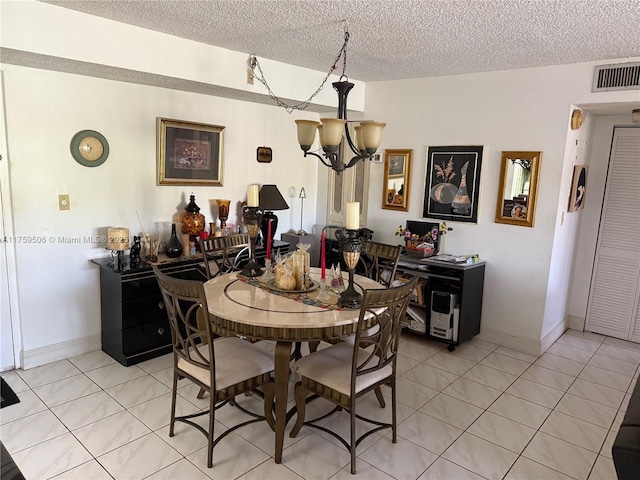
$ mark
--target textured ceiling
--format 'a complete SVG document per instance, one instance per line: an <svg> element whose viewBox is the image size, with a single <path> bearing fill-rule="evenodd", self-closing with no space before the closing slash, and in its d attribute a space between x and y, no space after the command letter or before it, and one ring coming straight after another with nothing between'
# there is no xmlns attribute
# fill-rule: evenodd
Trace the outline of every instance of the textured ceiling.
<svg viewBox="0 0 640 480"><path fill-rule="evenodd" d="M402 79L573 63L640 56L640 0L501 0L298 0L152 0L45 0L52 4L196 41L320 71L328 71L342 45L346 19L351 36L349 43L347 76L365 81Z"/></svg>

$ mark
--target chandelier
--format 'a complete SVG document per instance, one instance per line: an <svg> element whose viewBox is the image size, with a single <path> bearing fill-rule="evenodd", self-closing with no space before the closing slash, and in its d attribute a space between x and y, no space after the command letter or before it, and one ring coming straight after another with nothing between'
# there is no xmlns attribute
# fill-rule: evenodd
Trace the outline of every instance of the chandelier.
<svg viewBox="0 0 640 480"><path fill-rule="evenodd" d="M372 160L380 144L383 129L387 125L381 122L367 121L361 121L358 126L354 126L355 136L355 142L352 137L348 126L347 115L347 97L354 84L348 81L346 74L346 63L347 45L350 37L349 32L345 29L344 43L334 63L319 87L308 100L292 106L286 104L273 94L266 81L255 56L250 57L249 64L255 78L265 85L271 98L290 113L295 109L302 110L306 109L312 100L321 90L331 73L335 70L341 57L343 61L342 74L339 81L331 83L338 94L338 107L337 118L321 118L319 122L311 120L296 120L298 141L305 157L309 155L316 157L325 165L331 168L338 173L357 164L360 160L367 159ZM343 141L343 136L354 156L346 163L341 154L340 146ZM309 150L315 141L316 129L319 133L319 139L323 151L322 155ZM260 76L255 73L255 68L259 68Z"/></svg>

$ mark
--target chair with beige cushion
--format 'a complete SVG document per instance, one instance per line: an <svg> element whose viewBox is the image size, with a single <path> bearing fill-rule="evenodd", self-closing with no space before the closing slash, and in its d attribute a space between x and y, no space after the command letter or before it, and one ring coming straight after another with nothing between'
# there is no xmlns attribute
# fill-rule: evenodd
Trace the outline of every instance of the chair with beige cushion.
<svg viewBox="0 0 640 480"><path fill-rule="evenodd" d="M369 241L364 246L359 262L359 267L363 269L363 275L375 280L387 287L390 286L395 278L400 254L402 249L402 245L392 245Z"/></svg>
<svg viewBox="0 0 640 480"><path fill-rule="evenodd" d="M403 318L408 305L411 293L417 281L417 276L401 286L385 289L365 290L361 306L356 330L354 343L342 342L304 357L296 363L295 370L301 377L295 388L295 397L297 412L297 420L289 436L296 437L303 424L319 429L336 437L351 452L351 473L356 473L356 446L367 436L382 429L392 427L392 442L396 444L396 373L397 353ZM327 399L337 405L336 409L344 408L350 415L350 441L348 442L334 432L320 425L305 421L305 408L309 394ZM380 422L356 415L357 399L383 385L391 387L392 420L390 424ZM355 423L356 417L376 426L356 439L355 434Z"/></svg>
<svg viewBox="0 0 640 480"><path fill-rule="evenodd" d="M163 296L171 328L173 351L173 385L169 437L174 436L174 426L176 421L184 422L200 430L208 439L207 466L213 467L213 447L228 434L240 427L266 419L271 427L275 429L272 413L274 390L272 375L274 368L273 355L237 337L219 337L212 341L213 336L203 284L199 281L177 279L164 274L154 265L154 271ZM182 378L187 378L209 394L209 410L189 415L176 417L177 382ZM214 438L215 410L230 402L254 418L232 427ZM248 411L235 404L234 398L238 395L254 391L264 396L264 417ZM209 414L208 430L190 419Z"/></svg>

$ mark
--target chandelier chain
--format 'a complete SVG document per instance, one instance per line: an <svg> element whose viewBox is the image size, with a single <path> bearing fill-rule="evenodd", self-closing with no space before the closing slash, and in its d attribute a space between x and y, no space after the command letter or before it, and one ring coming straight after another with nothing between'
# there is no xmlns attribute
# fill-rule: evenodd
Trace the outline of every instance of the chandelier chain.
<svg viewBox="0 0 640 480"><path fill-rule="evenodd" d="M338 69L338 66L341 56L343 60L342 76L340 78L341 82L343 78L348 79L346 75L347 51L347 46L350 35L347 29L345 31L344 42L333 64L319 86L311 96L306 100L293 105L288 104L279 98L272 90L267 81L256 56L250 54L249 65L253 73L254 78L264 85L270 98L275 101L278 106L282 107L290 114L295 110L305 110L311 103L314 98L318 95L333 72ZM256 67L259 72L259 76L255 71Z"/></svg>

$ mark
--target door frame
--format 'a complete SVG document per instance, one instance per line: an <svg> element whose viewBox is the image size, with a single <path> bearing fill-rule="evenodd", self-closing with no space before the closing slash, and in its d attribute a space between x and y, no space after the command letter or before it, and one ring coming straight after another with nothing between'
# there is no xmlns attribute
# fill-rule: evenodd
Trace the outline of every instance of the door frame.
<svg viewBox="0 0 640 480"><path fill-rule="evenodd" d="M0 370L6 370L10 368L22 368L21 360L22 342L18 296L17 267L15 243L1 241L0 253L6 262L6 273L2 280L0 288L7 289L7 297L9 302L8 309L10 320L13 355L13 366L0 365ZM2 215L0 227L2 238L15 238L14 224L13 219L11 187L9 165L9 155L5 100L5 92L4 71L0 70L0 114L3 118L0 122L0 170L0 208Z"/></svg>

